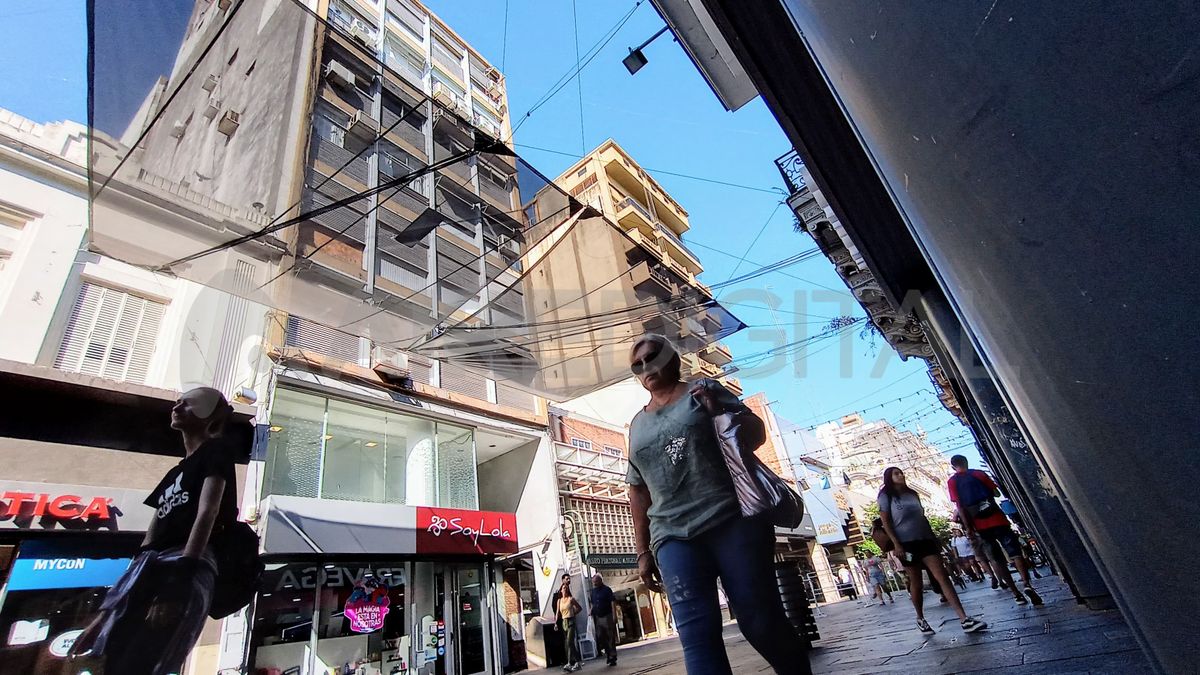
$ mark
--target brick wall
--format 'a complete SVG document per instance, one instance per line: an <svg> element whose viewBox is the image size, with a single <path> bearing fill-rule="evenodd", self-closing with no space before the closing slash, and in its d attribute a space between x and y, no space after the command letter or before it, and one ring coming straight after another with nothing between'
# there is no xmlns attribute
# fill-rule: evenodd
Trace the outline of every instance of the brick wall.
<svg viewBox="0 0 1200 675"><path fill-rule="evenodd" d="M555 427L556 440L565 444L571 444L571 437L583 439L592 443L592 449L598 452L602 452L605 446L621 449L622 456L628 456L625 434L606 427L598 426L576 418L568 417L563 417Z"/></svg>
<svg viewBox="0 0 1200 675"><path fill-rule="evenodd" d="M789 467L780 462L780 456L786 452L781 448L777 448L769 428L768 429L767 438L765 443L757 449L755 453L764 464L778 475L786 477L791 476L791 471ZM768 424L767 400L765 394L759 393L746 398L743 402L749 407L752 412L764 420L764 424Z"/></svg>

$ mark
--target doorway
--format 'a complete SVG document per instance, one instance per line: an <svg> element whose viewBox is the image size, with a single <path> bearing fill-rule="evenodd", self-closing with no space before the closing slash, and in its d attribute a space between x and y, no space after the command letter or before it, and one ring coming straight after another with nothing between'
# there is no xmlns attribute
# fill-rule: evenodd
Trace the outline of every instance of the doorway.
<svg viewBox="0 0 1200 675"><path fill-rule="evenodd" d="M491 633L492 620L488 608L490 583L483 563L449 563L415 562L413 576L413 611L414 631L421 637L413 643L416 675L477 675L491 672L493 661Z"/></svg>

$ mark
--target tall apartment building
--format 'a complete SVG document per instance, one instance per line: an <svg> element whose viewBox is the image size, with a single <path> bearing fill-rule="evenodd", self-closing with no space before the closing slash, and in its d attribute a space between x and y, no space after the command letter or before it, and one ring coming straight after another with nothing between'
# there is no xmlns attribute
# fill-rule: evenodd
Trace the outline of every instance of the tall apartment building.
<svg viewBox="0 0 1200 675"><path fill-rule="evenodd" d="M622 228L630 240L636 245L627 256L637 255L646 262L631 272L629 281L647 297L679 296L683 289L695 289L698 299L712 299L711 291L695 277L703 271L703 265L684 243L682 235L690 228L687 211L614 140L608 139L561 174L554 182L579 201L594 208ZM731 352L722 344L715 341L692 350L687 336L715 329L720 326L689 325L692 319L682 319L682 326L658 327L670 337L680 336L685 377L709 377L719 380L740 397L743 388L737 378L726 376L722 368L732 361Z"/></svg>
<svg viewBox="0 0 1200 675"><path fill-rule="evenodd" d="M154 287L160 283L220 298L225 310L200 304L177 343L206 358L216 374L227 370L212 342L247 347L265 360L234 359L227 379L192 377L254 401L254 442L247 424L244 517L257 523L270 567L263 590L249 609L211 630L217 638L192 655L192 669L236 668L312 672L343 666L460 675L511 671L538 664L523 638L526 626L551 613L552 585L568 564L560 514L552 507L557 490L544 400L512 382L401 349L435 326L467 320L482 324L514 323L527 317L519 277L528 252L523 233L538 222L521 208L516 161L500 152L470 153L478 144L510 133L502 76L451 29L416 2L333 0L314 15L296 4L197 0L170 62L155 65L162 76L123 110L98 110L92 130L92 230L82 244L130 265L132 293L64 296L89 316L137 310L134 333L143 340L159 300L165 318L185 304ZM368 575L388 585L391 603L387 620L366 634L348 623L342 610L355 585ZM460 156L465 158L383 192L272 230L272 224L372 189L427 165ZM120 32L98 31L97 68L122 73ZM73 358L161 359L166 352L156 344L150 357L81 342ZM86 222L87 190L77 177L69 186L80 198L78 235ZM17 561L38 551L32 546L16 550ZM170 446L150 451L165 460Z"/></svg>

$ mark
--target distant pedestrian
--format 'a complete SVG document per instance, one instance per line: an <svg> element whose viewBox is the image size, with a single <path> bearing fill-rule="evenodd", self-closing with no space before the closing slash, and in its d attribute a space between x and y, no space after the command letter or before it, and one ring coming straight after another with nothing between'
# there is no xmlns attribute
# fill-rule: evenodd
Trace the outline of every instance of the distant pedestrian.
<svg viewBox="0 0 1200 675"><path fill-rule="evenodd" d="M950 543L962 572L974 581L979 582L983 581L982 569L976 559L975 553L970 540L961 529L956 528L952 529L952 537Z"/></svg>
<svg viewBox="0 0 1200 675"><path fill-rule="evenodd" d="M592 579L593 587L590 593L590 615L594 623L598 649L605 654L607 666L615 666L617 662L616 639L616 603L613 590L604 583L603 576L597 572Z"/></svg>
<svg viewBox="0 0 1200 675"><path fill-rule="evenodd" d="M713 416L724 413L734 414L740 446L750 453L767 439L764 422L714 379L681 382L681 357L672 344L661 335L646 335L635 341L630 357L630 369L650 395L650 402L633 418L629 432L630 459L627 478L640 577L651 591L661 592L665 584L681 641L688 675L730 675L732 671L722 634L722 619L717 590L718 578L746 639L780 675L803 675L811 673L807 655L785 612L776 581L774 566L775 530L767 514L744 518L713 424Z"/></svg>
<svg viewBox="0 0 1200 675"><path fill-rule="evenodd" d="M961 520L968 533L975 531L992 550L990 560L997 579L1008 581L1015 600L1019 606L1031 602L1035 605L1043 605L1043 600L1032 586L1029 569L1030 565L1023 554L1019 540L1006 516L994 499L999 487L985 472L969 469L968 459L962 455L954 455L950 462L956 473L947 480L950 498L957 506ZM1013 582L1004 556L1016 566L1024 585L1024 595Z"/></svg>
<svg viewBox="0 0 1200 675"><path fill-rule="evenodd" d="M139 551L104 599L97 617L72 645L72 658L100 662L102 671L113 674L162 675L179 672L206 623L216 587L216 562L212 544L214 536L237 523L237 501L233 446L222 436L235 411L217 389L203 387L184 392L171 410L170 427L182 434L185 457L169 470L144 503L156 510Z"/></svg>
<svg viewBox="0 0 1200 675"><path fill-rule="evenodd" d="M838 568L839 590L846 595L850 600L858 600L858 595L856 587L854 583L853 576L847 565L844 564Z"/></svg>
<svg viewBox="0 0 1200 675"><path fill-rule="evenodd" d="M923 506L917 493L907 486L903 471L897 467L889 467L884 471L883 484L877 499L883 526L894 545L894 551L909 571L909 592L917 617L917 626L924 633L934 633L923 613L923 580L920 572L924 568L937 581L947 601L959 617L963 632L973 632L987 628L987 624L967 615L941 561L941 547L925 514Z"/></svg>
<svg viewBox="0 0 1200 675"><path fill-rule="evenodd" d="M880 556L872 554L866 561L866 565L868 574L868 580L872 595L872 599L878 598L880 607L886 604L886 600L894 604L894 599L889 588L884 568L884 561Z"/></svg>
<svg viewBox="0 0 1200 675"><path fill-rule="evenodd" d="M565 581L561 588L557 606L558 622L564 634L564 645L567 655L567 663L563 670L565 672L574 672L582 668L583 664L577 640L577 616L583 609L572 595L569 581Z"/></svg>

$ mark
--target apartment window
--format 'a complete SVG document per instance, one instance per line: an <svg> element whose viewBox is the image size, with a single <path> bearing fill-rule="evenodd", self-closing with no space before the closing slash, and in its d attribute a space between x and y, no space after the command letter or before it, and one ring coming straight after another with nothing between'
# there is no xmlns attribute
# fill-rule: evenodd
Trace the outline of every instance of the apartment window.
<svg viewBox="0 0 1200 675"><path fill-rule="evenodd" d="M384 61L387 66L400 74L410 81L419 85L423 78L426 62L424 57L415 53L408 46L397 39L389 36L384 39Z"/></svg>
<svg viewBox="0 0 1200 675"><path fill-rule="evenodd" d="M570 444L574 447L585 450L592 450L593 447L591 442L587 440L576 437L572 437L570 440Z"/></svg>
<svg viewBox="0 0 1200 675"><path fill-rule="evenodd" d="M440 84L456 96L456 102L461 102L465 97L465 91L462 86L452 81L440 71L435 69L432 74L434 84Z"/></svg>
<svg viewBox="0 0 1200 675"><path fill-rule="evenodd" d="M588 167L585 165L578 170L576 174L579 177L586 175L588 171Z"/></svg>
<svg viewBox="0 0 1200 675"><path fill-rule="evenodd" d="M609 445L603 445L603 453L616 456L621 456L625 453L618 447L613 446Z"/></svg>
<svg viewBox="0 0 1200 675"><path fill-rule="evenodd" d="M434 36L432 47L432 53L434 62L441 66L446 72L457 76L461 78L462 74L462 51L445 39L438 36Z"/></svg>
<svg viewBox="0 0 1200 675"><path fill-rule="evenodd" d="M396 29L401 29L419 41L424 41L424 18L406 3L393 0L388 0L386 13L388 25Z"/></svg>
<svg viewBox="0 0 1200 675"><path fill-rule="evenodd" d="M154 351L160 323L167 305L116 289L84 282L71 313L55 364L59 369L99 376L116 380L144 383Z"/></svg>
<svg viewBox="0 0 1200 675"><path fill-rule="evenodd" d="M314 116L314 128L319 137L339 147L344 147L346 128L349 122L349 118L346 114L327 105L320 105Z"/></svg>

